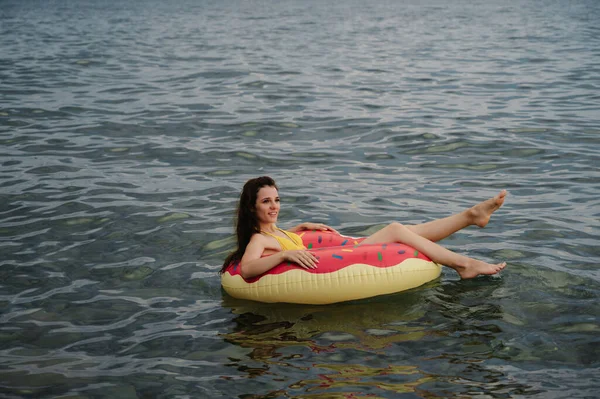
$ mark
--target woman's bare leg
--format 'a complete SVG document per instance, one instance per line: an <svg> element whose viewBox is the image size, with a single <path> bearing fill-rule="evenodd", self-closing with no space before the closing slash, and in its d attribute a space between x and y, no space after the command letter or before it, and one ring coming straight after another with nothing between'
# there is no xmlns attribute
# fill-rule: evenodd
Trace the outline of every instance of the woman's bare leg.
<svg viewBox="0 0 600 399"><path fill-rule="evenodd" d="M471 208L457 214L444 218L417 225L406 225L407 228L417 234L431 241L439 241L460 230L471 225L476 225L480 227L485 227L489 221L492 214L503 205L507 192L503 189L499 194L494 197L480 203Z"/></svg>
<svg viewBox="0 0 600 399"><path fill-rule="evenodd" d="M455 253L415 233L407 227L394 222L363 240L359 245L378 244L399 242L410 246L425 254L435 262L448 266L456 270L463 279L473 278L481 274L489 275L497 273L505 267L507 263L491 264L464 256Z"/></svg>

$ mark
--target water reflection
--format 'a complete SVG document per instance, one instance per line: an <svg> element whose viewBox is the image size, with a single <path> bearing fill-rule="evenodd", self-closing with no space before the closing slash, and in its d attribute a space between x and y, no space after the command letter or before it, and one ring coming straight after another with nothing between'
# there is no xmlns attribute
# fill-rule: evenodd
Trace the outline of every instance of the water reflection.
<svg viewBox="0 0 600 399"><path fill-rule="evenodd" d="M230 297L224 297L223 305L229 308L237 315L234 319L236 326L233 332L226 335L227 340L243 346L262 346L266 345L285 346L301 344L310 346L312 351L325 351L329 348L349 348L369 351L382 349L395 342L419 339L423 337L423 329L411 324L425 316L427 302L427 290L414 291L401 296L395 295L357 302L343 303L326 306L294 305L288 304L265 304L249 301L238 300Z"/></svg>
<svg viewBox="0 0 600 399"><path fill-rule="evenodd" d="M299 397L326 397L313 392L326 390L331 398L330 390L375 388L399 392L412 392L416 386L428 381L430 377L422 375L416 365L391 365L387 367L373 366L376 357L383 356L396 343L417 341L426 337L427 331L421 320L425 317L430 289L424 289L407 293L401 296L396 295L364 301L326 306L309 306L282 304L264 304L225 297L223 305L231 309L236 324L232 331L223 335L225 341L251 350L247 356L255 366L249 368L247 359L233 359L228 365L249 378L279 375L283 374L290 391L301 390L312 395ZM376 379L386 375L385 383ZM402 382L394 381L401 375ZM353 390L353 395L361 393Z"/></svg>
<svg viewBox="0 0 600 399"><path fill-rule="evenodd" d="M507 294L502 279L485 278L474 281L438 281L414 291L362 301L324 306L265 304L224 297L223 306L233 313L234 328L221 336L226 342L249 350L246 357L232 359L228 365L245 378L271 382L279 387L262 396L255 393L247 398L336 398L379 397L409 392L428 397L459 397L468 393L535 392L531 387L518 383L509 386L498 383L504 379L504 372L487 364L503 357L505 316L500 299Z"/></svg>
<svg viewBox="0 0 600 399"><path fill-rule="evenodd" d="M376 388L380 390L401 393L415 392L417 387L433 379L432 377L426 376L414 379L414 376L423 375L415 366L389 366L385 368L381 368L369 367L357 364L340 365L338 364L316 364L315 367L319 369L326 369L315 379L306 379L290 386L293 389L305 388L307 392L325 389L347 388L354 389ZM310 396L302 395L296 397L304 397L323 398L330 397L328 393L318 393ZM347 394L339 397L355 397L361 392L352 392L351 395ZM400 381L394 383L383 381ZM378 377L385 377L379 380Z"/></svg>

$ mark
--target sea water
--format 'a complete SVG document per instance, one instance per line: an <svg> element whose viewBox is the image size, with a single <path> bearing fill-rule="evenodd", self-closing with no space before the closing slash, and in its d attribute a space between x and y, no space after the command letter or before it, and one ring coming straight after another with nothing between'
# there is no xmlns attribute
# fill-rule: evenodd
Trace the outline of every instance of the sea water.
<svg viewBox="0 0 600 399"><path fill-rule="evenodd" d="M11 398L342 398L379 397L592 398L599 392L600 326L600 232L600 3L592 0L426 1L263 0L24 1L4 0L0 14L0 396ZM447 216L507 189L507 200L485 229L469 228L441 242L448 249L491 262L508 262L501 274L462 282L454 271L446 267L440 279L406 293L326 306L272 305L236 300L221 292L218 270L234 244L233 215L240 189L247 178L268 174L278 181L282 203L279 226L286 228L306 220L326 223L349 235L367 235L393 220L411 225Z"/></svg>

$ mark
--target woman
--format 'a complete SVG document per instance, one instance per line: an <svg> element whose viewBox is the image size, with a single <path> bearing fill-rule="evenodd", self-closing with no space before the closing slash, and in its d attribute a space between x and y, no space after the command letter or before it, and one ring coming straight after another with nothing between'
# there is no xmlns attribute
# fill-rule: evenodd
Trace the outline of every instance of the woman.
<svg viewBox="0 0 600 399"><path fill-rule="evenodd" d="M241 275L246 279L263 274L284 261L292 262L306 269L318 268L318 258L303 246L301 238L295 233L304 230L337 231L326 225L318 223L302 223L286 231L276 227L280 204L277 185L268 175L247 181L242 191L237 211L236 231L238 247L225 261L221 273L233 262L240 261ZM425 254L435 262L455 269L462 278L472 278L482 274L487 275L496 274L505 267L507 263L491 264L457 254L434 243L469 225L485 227L493 213L502 206L507 193L503 189L498 195L457 214L448 217L417 225L403 225L395 221L361 241L359 245L394 243L402 243L410 246Z"/></svg>

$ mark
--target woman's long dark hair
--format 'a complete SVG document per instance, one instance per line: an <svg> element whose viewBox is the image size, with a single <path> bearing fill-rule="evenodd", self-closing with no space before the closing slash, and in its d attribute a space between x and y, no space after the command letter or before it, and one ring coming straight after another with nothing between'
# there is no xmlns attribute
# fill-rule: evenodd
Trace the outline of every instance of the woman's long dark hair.
<svg viewBox="0 0 600 399"><path fill-rule="evenodd" d="M259 222L256 216L255 209L258 191L263 187L268 186L278 189L274 180L270 177L266 176L251 179L246 182L242 190L239 201L235 223L237 243L237 249L226 258L220 273L223 273L231 263L240 261L253 234L260 233L260 229Z"/></svg>

